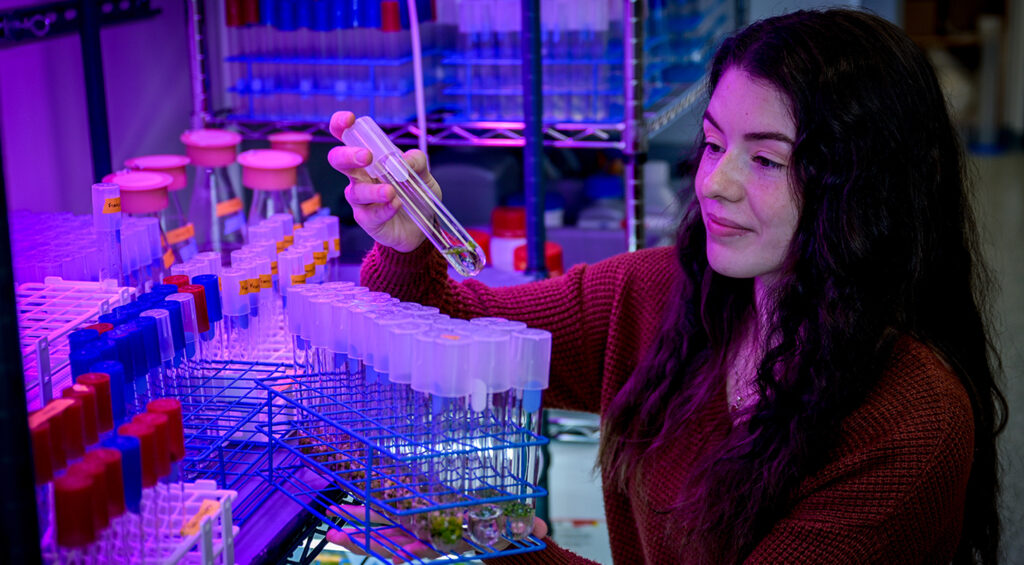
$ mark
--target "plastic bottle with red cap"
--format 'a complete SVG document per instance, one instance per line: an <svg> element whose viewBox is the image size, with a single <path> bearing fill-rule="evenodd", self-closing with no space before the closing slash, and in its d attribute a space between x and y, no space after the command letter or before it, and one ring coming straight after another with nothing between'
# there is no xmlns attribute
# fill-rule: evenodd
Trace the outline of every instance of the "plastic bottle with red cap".
<svg viewBox="0 0 1024 565"><path fill-rule="evenodd" d="M490 241L490 256L491 264L497 269L507 271L514 271L514 252L517 247L526 244L526 208L515 206L498 206L492 212L492 235Z"/></svg>

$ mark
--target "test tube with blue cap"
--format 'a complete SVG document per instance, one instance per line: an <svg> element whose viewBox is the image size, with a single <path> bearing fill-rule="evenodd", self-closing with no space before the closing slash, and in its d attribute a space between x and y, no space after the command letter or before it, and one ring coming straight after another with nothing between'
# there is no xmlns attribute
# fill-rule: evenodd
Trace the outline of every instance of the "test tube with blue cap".
<svg viewBox="0 0 1024 565"><path fill-rule="evenodd" d="M117 360L121 368L122 396L124 411L123 418L119 418L118 421L131 416L138 411L136 402L135 379L136 372L135 367L135 355L132 350L133 342L130 335L131 329L123 325L114 328L106 334L116 346ZM115 412L117 409L117 399L116 384L112 382L112 396L115 400ZM93 372L100 362L96 361L89 369ZM113 381L116 375L111 374Z"/></svg>
<svg viewBox="0 0 1024 565"><path fill-rule="evenodd" d="M530 433L524 436L524 443L534 444L515 448L512 457L512 480L511 489L521 496L527 494L528 485L537 485L542 464L542 451L532 437L539 437L540 429L542 391L548 387L550 372L552 333L540 329L528 328L512 332L511 336L512 364L516 371L514 386L519 401L517 413L520 428ZM520 512L506 512L507 535L516 540L523 539L533 532L535 498L523 497L513 503Z"/></svg>
<svg viewBox="0 0 1024 565"><path fill-rule="evenodd" d="M140 318L151 318L155 321L155 325L158 335L160 362L159 373L160 371L159 384L153 395L159 397L173 393L174 387L174 361L175 357L174 334L170 314L166 309L155 308L140 312Z"/></svg>
<svg viewBox="0 0 1024 565"><path fill-rule="evenodd" d="M138 534L140 548L146 544L146 525L156 523L156 509L153 503L153 490L157 482L157 468L158 446L157 432L152 426L132 421L118 427L118 436L125 437L132 437L138 439L139 467L139 481L140 489L135 516L133 516L132 539ZM126 452L122 451L123 460ZM134 540L130 544L135 545Z"/></svg>
<svg viewBox="0 0 1024 565"><path fill-rule="evenodd" d="M484 266L486 261L483 251L416 172L408 164L399 150L371 118L364 116L357 119L354 124L343 133L342 138L346 145L365 148L374 155L371 164L366 166L366 172L373 178L392 185L402 203L400 213L404 213L417 225L427 238L442 254L454 269L464 276L475 276Z"/></svg>
<svg viewBox="0 0 1024 565"><path fill-rule="evenodd" d="M142 334L147 370L145 394L140 400L140 405L144 406L149 401L161 395L164 387L164 375L162 369L162 364L159 332L155 318L140 315L134 322Z"/></svg>
<svg viewBox="0 0 1024 565"><path fill-rule="evenodd" d="M196 389L204 381L204 374L197 368L200 360L199 351L199 332L194 297L190 294L177 293L168 295L167 301L178 303L181 316L185 345L185 363L183 372L187 378L179 380L179 385L192 390L197 394L202 392Z"/></svg>
<svg viewBox="0 0 1024 565"><path fill-rule="evenodd" d="M105 447L115 449L121 453L121 460L125 507L128 513L121 517L125 520L121 523L121 540L126 552L137 555L144 555L145 541L142 531L142 461L140 440L135 436L117 434L110 436L100 443Z"/></svg>

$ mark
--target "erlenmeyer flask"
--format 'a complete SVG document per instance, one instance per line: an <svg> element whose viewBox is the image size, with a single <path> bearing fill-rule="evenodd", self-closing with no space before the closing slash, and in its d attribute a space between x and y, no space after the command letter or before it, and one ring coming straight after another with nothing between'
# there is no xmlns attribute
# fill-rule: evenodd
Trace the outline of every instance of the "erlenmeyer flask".
<svg viewBox="0 0 1024 565"><path fill-rule="evenodd" d="M227 169L234 163L241 137L238 133L219 129L199 129L187 131L180 138L186 147L186 151L196 168L196 178L190 210L195 227L197 244L201 251L215 251L225 255L244 244L246 235L245 216L239 190Z"/></svg>
<svg viewBox="0 0 1024 565"><path fill-rule="evenodd" d="M297 203L298 214L294 220L299 223L304 223L310 218L328 213L328 209L323 208L320 194L315 191L307 166L312 135L306 132L290 131L283 131L267 135L272 149L295 152L303 159L296 169L296 181L291 193L292 201Z"/></svg>
<svg viewBox="0 0 1024 565"><path fill-rule="evenodd" d="M130 217L148 219L141 224L145 230L154 230L159 231L140 235L137 276L134 281L139 289L145 288L150 284L158 284L173 263L182 261L167 242L166 235L160 225L160 217L168 205L168 188L173 181L171 175L154 171L124 170L104 176L103 182L118 184L120 188L122 212Z"/></svg>
<svg viewBox="0 0 1024 565"><path fill-rule="evenodd" d="M242 185L253 190L248 220L250 225L254 225L276 214L288 213L295 217L297 211L291 195L296 181L296 167L302 162L302 158L293 152L270 149L255 149L241 153L237 159L242 168Z"/></svg>
<svg viewBox="0 0 1024 565"><path fill-rule="evenodd" d="M195 226L190 222L185 209L181 202L182 192L187 186L186 166L192 161L185 155L158 154L128 159L125 163L126 168L166 173L172 177L172 182L168 188L168 204L161 215L161 225L168 243L181 262L187 262L199 252L195 237Z"/></svg>

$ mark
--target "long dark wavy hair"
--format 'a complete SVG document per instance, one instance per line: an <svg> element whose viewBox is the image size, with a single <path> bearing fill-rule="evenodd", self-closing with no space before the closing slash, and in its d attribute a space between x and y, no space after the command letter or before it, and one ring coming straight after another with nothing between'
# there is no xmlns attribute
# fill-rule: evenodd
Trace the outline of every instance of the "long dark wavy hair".
<svg viewBox="0 0 1024 565"><path fill-rule="evenodd" d="M964 152L934 71L921 49L893 24L866 12L842 9L797 12L757 22L725 40L714 56L708 82L709 95L728 68L740 69L787 95L798 130L789 169L801 206L801 216L788 253L791 270L775 290L776 312L756 377L761 397L745 422L698 469L694 492L681 494L677 505L688 517L688 550L699 547L707 563L741 562L787 511L796 485L820 467L839 434L839 426L878 382L898 335L909 335L937 350L954 369L968 393L973 408L975 454L967 489L965 518L955 563L996 563L999 543L997 436L1005 424L1006 404L995 381L1002 368L987 327L991 277L981 260ZM659 336L605 413L599 463L606 477L626 492L637 493L649 458L678 437L690 418L720 390L726 350L753 301L752 280L729 279L709 269L699 206L694 198L678 231L677 250L684 277Z"/></svg>

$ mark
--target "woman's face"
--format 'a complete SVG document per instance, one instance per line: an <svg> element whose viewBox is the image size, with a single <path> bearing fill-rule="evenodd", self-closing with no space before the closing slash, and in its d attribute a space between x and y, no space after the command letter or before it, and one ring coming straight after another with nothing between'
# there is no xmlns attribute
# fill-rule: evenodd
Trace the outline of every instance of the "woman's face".
<svg viewBox="0 0 1024 565"><path fill-rule="evenodd" d="M703 129L706 140L696 177L696 191L707 236L706 252L711 268L723 275L736 278L766 277L769 281L782 273L789 246L796 229L800 211L796 194L788 173L796 130L786 97L768 83L758 81L742 70L729 69L723 75L714 91L703 119Z"/></svg>

